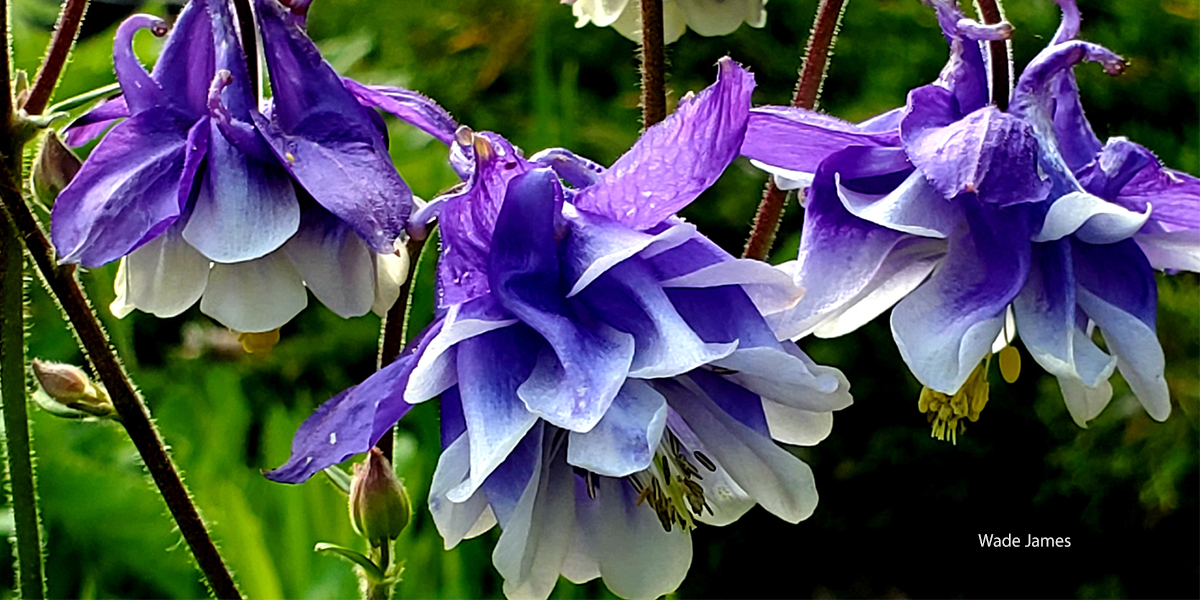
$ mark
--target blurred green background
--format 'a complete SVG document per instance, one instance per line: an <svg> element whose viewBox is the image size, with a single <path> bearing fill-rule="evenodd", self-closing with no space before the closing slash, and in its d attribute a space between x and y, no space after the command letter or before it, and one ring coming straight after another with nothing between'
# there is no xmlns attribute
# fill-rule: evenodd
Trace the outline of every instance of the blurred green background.
<svg viewBox="0 0 1200 600"><path fill-rule="evenodd" d="M838 414L833 434L818 447L794 450L813 467L822 496L814 517L793 527L756 508L734 526L696 530L694 563L678 597L1200 597L1200 527L1197 408L1200 385L1200 287L1195 273L1160 278L1159 332L1165 351L1174 412L1166 423L1150 421L1117 375L1113 402L1088 430L1074 426L1055 385L1025 354L1023 375L1011 386L994 375L991 402L956 446L935 441L916 405L919 386L903 366L882 318L846 338L803 342L816 361L840 367L851 379L856 403ZM268 357L244 355L225 331L195 309L165 321L138 313L117 321L108 312L114 266L84 274L84 281L168 441L244 592L254 598L353 598L357 592L347 563L311 551L317 541L355 545L342 494L320 477L298 487L269 483L259 471L284 462L293 430L317 405L374 370L379 320L372 316L344 322L315 302L283 330L283 340ZM608 28L574 28L570 8L549 0L316 0L309 21L312 35L336 69L363 82L401 85L425 92L474 129L498 131L530 152L561 144L607 165L635 141L639 122L635 45ZM67 422L39 412L33 416L50 594L55 597L202 597L205 593L188 554L121 429L109 424ZM1122 134L1150 147L1170 166L1200 174L1200 6L1189 0L1082 0L1083 36L1128 57L1132 66L1117 79L1091 64L1077 69L1087 113L1101 138ZM916 0L851 0L821 101L822 110L856 121L903 103L906 90L935 79L948 53L931 11ZM395 461L414 499L415 519L397 545L408 567L397 598L477 598L502 596L490 557L498 530L445 552L425 506L425 493L439 453L435 402L415 408L400 426ZM757 74L756 104L783 104L789 99L817 0L771 0L767 26L716 39L687 34L669 49L671 97L710 84L718 57L729 54ZM739 253L766 177L741 159L684 214L730 252ZM137 7L131 2L93 2L77 52L57 95L60 99L112 82L111 43L114 24ZM391 151L401 172L419 196L428 198L456 182L440 143L390 120ZM31 284L30 356L77 363L82 357L42 287ZM58 8L48 0L16 0L11 14L16 67L34 72ZM1048 0L1009 0L1018 69L1044 45L1058 23L1058 9ZM1071 537L1070 549L980 550L977 536L982 533ZM794 259L802 215L793 202L785 218L774 259ZM577 587L561 580L556 597L609 597L600 582ZM429 252L417 296L418 319L430 318ZM149 36L138 36L138 52L150 62L160 46ZM12 565L0 560L0 586L11 595ZM179 6L152 2L139 10L173 15Z"/></svg>

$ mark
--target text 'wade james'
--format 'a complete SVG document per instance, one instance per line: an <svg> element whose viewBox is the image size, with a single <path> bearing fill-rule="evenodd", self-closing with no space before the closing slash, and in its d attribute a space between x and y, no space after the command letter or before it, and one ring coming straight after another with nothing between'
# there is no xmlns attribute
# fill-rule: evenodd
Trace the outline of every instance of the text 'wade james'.
<svg viewBox="0 0 1200 600"><path fill-rule="evenodd" d="M1011 534L1002 537L990 534L978 534L979 542L981 547L1012 548L1026 547L1031 548L1071 548L1071 537L1040 537L1029 534L1025 540Z"/></svg>

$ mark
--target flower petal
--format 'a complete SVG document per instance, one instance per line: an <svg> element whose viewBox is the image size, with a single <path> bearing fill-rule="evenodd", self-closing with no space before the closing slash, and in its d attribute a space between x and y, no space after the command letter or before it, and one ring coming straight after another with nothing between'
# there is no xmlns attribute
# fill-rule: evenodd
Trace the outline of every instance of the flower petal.
<svg viewBox="0 0 1200 600"><path fill-rule="evenodd" d="M546 339L549 345L542 353L533 372L517 391L529 410L554 424L576 431L587 431L599 420L624 381L634 354L634 337L601 323L588 327L576 322L559 289L559 263L554 241L555 221L561 205L561 189L552 171L543 167L511 179L493 234L488 276L492 292L506 309Z"/></svg>
<svg viewBox="0 0 1200 600"><path fill-rule="evenodd" d="M1006 308L1024 285L1030 261L1027 227L1019 214L976 206L968 201L966 226L951 235L946 259L935 271L931 278L894 307L891 317L892 333L902 357L918 380L925 386L946 394L955 394L986 354L1003 326Z"/></svg>
<svg viewBox="0 0 1200 600"><path fill-rule="evenodd" d="M1083 428L1087 428L1087 422L1099 415L1111 399L1113 391L1110 383L1107 378L1100 381L1098 385L1093 388L1087 386L1077 379L1068 377L1059 377L1057 380L1064 398L1069 413L1077 425Z"/></svg>
<svg viewBox="0 0 1200 600"><path fill-rule="evenodd" d="M672 224L661 232L650 234L631 229L604 217L574 210L569 205L563 208L571 233L565 244L564 259L567 281L572 283L568 298L576 295L614 266L650 248L670 248L683 243L697 235L695 226L681 221Z"/></svg>
<svg viewBox="0 0 1200 600"><path fill-rule="evenodd" d="M283 251L277 251L258 259L234 264L214 264L209 276L208 285L200 304L200 310L236 332L263 332L279 328L299 313L307 304L307 296L301 276Z"/></svg>
<svg viewBox="0 0 1200 600"><path fill-rule="evenodd" d="M689 28L703 36L722 36L734 32L744 22L754 27L764 26L766 17L765 0L676 0L684 14Z"/></svg>
<svg viewBox="0 0 1200 600"><path fill-rule="evenodd" d="M264 45L273 91L274 108L270 120L255 112L251 113L256 125L289 173L324 207L351 225L376 253L392 252L392 243L403 230L413 205L411 191L397 173L369 110L360 105L281 4L274 0L257 0L256 12Z"/></svg>
<svg viewBox="0 0 1200 600"><path fill-rule="evenodd" d="M545 600L557 582L564 559L572 547L575 521L574 476L562 455L551 443L546 443L541 458L511 517L502 523L502 533L494 549L492 556L494 566L505 579L503 587L505 596L511 600L527 598Z"/></svg>
<svg viewBox="0 0 1200 600"><path fill-rule="evenodd" d="M833 424L833 412L813 412L763 399L763 408L772 438L782 443L805 446L813 446L824 440L831 433Z"/></svg>
<svg viewBox="0 0 1200 600"><path fill-rule="evenodd" d="M1092 244L1109 244L1131 237L1151 218L1151 205L1147 203L1144 213L1139 214L1085 192L1073 192L1062 196L1051 204L1040 231L1031 239L1035 242L1046 242L1060 239L1068 235L1073 235L1080 240Z"/></svg>
<svg viewBox="0 0 1200 600"><path fill-rule="evenodd" d="M1096 388L1111 375L1116 365L1116 359L1102 352L1076 324L1076 287L1071 248L1076 245L1067 240L1051 243L1034 245L1029 276L1025 285L1013 302L1014 318L1024 344L1036 362L1050 373L1056 375L1065 392L1069 387L1081 397L1081 387ZM1065 381L1075 381L1078 385L1069 386Z"/></svg>
<svg viewBox="0 0 1200 600"><path fill-rule="evenodd" d="M751 95L754 85L753 76L730 59L724 58L719 61L718 82L701 92L688 102L681 102L677 110L661 123L649 128L628 152L616 161L601 177L599 183L581 190L574 203L581 209L603 215L631 228L644 230L656 225L691 202L704 190L711 186L737 155L745 133Z"/></svg>
<svg viewBox="0 0 1200 600"><path fill-rule="evenodd" d="M301 221L300 207L290 177L276 165L261 162L243 154L231 146L220 133L213 129L208 147L206 174L200 185L191 214L183 231L184 238L202 253L215 262L232 263L258 258L277 249L296 233Z"/></svg>
<svg viewBox="0 0 1200 600"><path fill-rule="evenodd" d="M488 258L492 245L492 237L510 180L529 171L531 167L511 144L498 136L484 132L468 135L465 145L456 142L452 149L452 159L456 151L470 157L472 168L464 190L448 195L442 202L444 206L437 218L443 252L438 264L439 306L444 307L469 300L489 291L488 270Z"/></svg>
<svg viewBox="0 0 1200 600"><path fill-rule="evenodd" d="M470 451L469 436L461 435L443 451L438 461L430 486L428 499L430 511L436 526L444 541L444 548L448 550L453 548L461 541L469 537L480 521L488 510L487 496L482 490L478 490L465 501L460 503L450 501L447 497L448 492L459 485L469 477L470 461Z"/></svg>
<svg viewBox="0 0 1200 600"><path fill-rule="evenodd" d="M736 420L715 404L712 398L686 377L656 382L656 387L667 399L669 404L705 444L712 458L726 469L735 482L768 511L791 523L797 523L811 515L817 505L817 494L810 467L773 443L768 436L762 434Z"/></svg>
<svg viewBox="0 0 1200 600"><path fill-rule="evenodd" d="M515 324L519 321L506 314L491 296L482 296L462 304L451 305L444 318L442 329L430 342L429 347L421 356L413 372L409 385L405 391L405 401L415 404L434 397L457 383L457 375L455 367L456 356L452 349L464 340Z"/></svg>
<svg viewBox="0 0 1200 600"><path fill-rule="evenodd" d="M305 212L301 228L283 245L283 250L291 260L305 284L322 303L335 313L346 318L361 316L371 310L376 298L376 256L347 225L314 205Z"/></svg>
<svg viewBox="0 0 1200 600"><path fill-rule="evenodd" d="M180 228L177 223L161 235L129 254L124 265L125 304L162 318L176 317L200 299L208 283L210 262L187 243L180 234Z"/></svg>
<svg viewBox="0 0 1200 600"><path fill-rule="evenodd" d="M715 469L711 471L696 458L695 462L704 468L699 484L704 491L707 508L696 517L703 523L716 526L723 526L735 522L756 505L755 499L749 496L732 478L718 461L711 464ZM681 446L694 458L701 453L711 460L712 454L686 423L678 413L668 407L667 429L679 440Z"/></svg>
<svg viewBox="0 0 1200 600"><path fill-rule="evenodd" d="M456 502L464 502L505 459L537 421L537 416L530 412L517 396L518 386L529 376L538 347L536 337L525 327L507 327L463 340L456 345L457 370L460 396L471 448L471 466L469 480L450 492L447 498Z"/></svg>
<svg viewBox="0 0 1200 600"><path fill-rule="evenodd" d="M1073 248L1074 267L1078 283L1077 302L1083 310L1099 327L1110 350L1117 358L1117 367L1151 417L1161 421L1168 417L1171 409L1168 389L1164 375L1165 358L1155 332L1155 314L1157 303L1157 289L1152 269L1132 239L1120 243L1102 246L1076 244Z"/></svg>
<svg viewBox="0 0 1200 600"><path fill-rule="evenodd" d="M528 160L538 165L550 167L564 180L576 188L585 188L598 182L605 171L604 167L588 159L579 156L564 148L549 148L536 153Z"/></svg>
<svg viewBox="0 0 1200 600"><path fill-rule="evenodd" d="M118 96L102 102L70 123L63 131L63 139L66 144L74 147L81 146L102 134L116 120L130 116L129 109L123 96Z"/></svg>
<svg viewBox="0 0 1200 600"><path fill-rule="evenodd" d="M381 109L425 132L444 144L449 145L454 142L454 133L459 126L444 109L431 99L413 91L396 87L380 85L365 85L348 78L342 78L343 85L363 104Z"/></svg>
<svg viewBox="0 0 1200 600"><path fill-rule="evenodd" d="M1159 233L1141 234L1133 236L1154 269L1164 270L1173 269L1200 272L1200 230L1194 229Z"/></svg>
<svg viewBox="0 0 1200 600"><path fill-rule="evenodd" d="M601 420L588 433L569 432L567 462L596 474L611 477L622 477L646 469L650 465L662 436L667 416L666 400L646 382L636 379L628 379Z"/></svg>
<svg viewBox="0 0 1200 600"><path fill-rule="evenodd" d="M914 170L898 187L884 194L866 194L855 191L843 185L840 174L835 174L834 180L838 196L846 210L857 217L883 227L917 236L937 238L946 238L963 218L958 203L947 202L928 182L920 170Z"/></svg>
<svg viewBox="0 0 1200 600"><path fill-rule="evenodd" d="M849 383L843 374L835 368L818 365L812 361L791 342L785 342L786 350L763 347L740 349L727 357L713 362L714 365L735 372L723 375L725 378L759 395L765 400L769 400L803 410L824 412L843 409L852 403L852 398L848 391Z"/></svg>
<svg viewBox="0 0 1200 600"><path fill-rule="evenodd" d="M927 86L911 92L909 100L910 114L906 116L901 128L905 151L912 162L925 176L929 183L948 200L966 192L975 194L980 202L1002 206L1045 200L1051 185L1039 176L1038 166L1039 146L1031 126L1022 120L1000 111L995 106L987 106L940 128L932 126L931 117L921 113L938 104L925 96L944 94L945 90L936 86Z"/></svg>
<svg viewBox="0 0 1200 600"><path fill-rule="evenodd" d="M634 337L635 349L628 373L628 377L647 378L667 377L684 373L726 356L736 348L736 343L714 344L706 343L692 330L676 310L644 261L633 259L616 265L578 296L580 302L611 326Z"/></svg>
<svg viewBox="0 0 1200 600"><path fill-rule="evenodd" d="M78 263L88 267L97 267L125 255L146 241L148 234L162 230L181 214L180 189L185 182L190 190L191 181L181 182L187 142L186 127L177 114L161 109L152 109L137 115L116 126L93 151L78 173L57 197L52 214L52 238L63 262Z"/></svg>
<svg viewBox="0 0 1200 600"><path fill-rule="evenodd" d="M399 399L416 358L439 327L439 323L435 322L412 341L397 360L367 378L362 384L348 389L321 405L298 429L291 445L291 455L286 463L279 468L263 473L267 478L282 483L301 483L323 469L342 462L354 454L368 451L411 406Z"/></svg>
<svg viewBox="0 0 1200 600"><path fill-rule="evenodd" d="M801 173L814 173L821 162L830 155L849 146L898 146L900 142L898 131L872 133L864 131L858 126L824 114L792 107L764 106L753 108L750 112L745 138L740 149L742 155L770 166Z"/></svg>
<svg viewBox="0 0 1200 600"><path fill-rule="evenodd" d="M692 561L692 547L690 533L676 529L666 532L648 503L637 503L637 494L622 480L602 476L598 481L595 500L585 498L579 500L578 515L581 533L587 537L605 583L611 592L623 598L656 598L675 591L684 579Z"/></svg>

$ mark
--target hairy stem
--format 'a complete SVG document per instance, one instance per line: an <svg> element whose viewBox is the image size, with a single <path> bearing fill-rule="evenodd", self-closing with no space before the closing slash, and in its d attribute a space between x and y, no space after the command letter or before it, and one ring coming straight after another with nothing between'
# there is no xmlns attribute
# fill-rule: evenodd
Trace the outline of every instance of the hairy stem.
<svg viewBox="0 0 1200 600"><path fill-rule="evenodd" d="M45 598L43 566L36 491L26 399L24 338L24 264L21 245L16 233L7 219L0 219L0 325L0 390L2 394L8 474L11 490L17 558L17 586L19 597L24 599Z"/></svg>
<svg viewBox="0 0 1200 600"><path fill-rule="evenodd" d="M806 49L804 61L792 102L793 106L810 110L815 108L828 68L828 64L844 10L845 0L821 0ZM766 261L773 245L785 205L787 194L778 188L772 179L766 186L755 217L751 235L744 248L743 257Z"/></svg>
<svg viewBox="0 0 1200 600"><path fill-rule="evenodd" d="M663 0L640 0L642 25L641 50L641 70L642 92L641 99L644 130L666 118L665 63L665 48L663 24Z"/></svg>
<svg viewBox="0 0 1200 600"><path fill-rule="evenodd" d="M0 218L0 392L5 430L5 447L13 513L16 551L16 590L20 599L45 599L43 558L32 447L27 410L27 390L25 377L24 300L24 262L21 245L16 231L7 219ZM8 0L0 0L0 33L3 37L3 47L0 53L0 82L4 83L0 95L0 163L10 172L21 167L21 153L13 134L13 98L9 75L10 63L8 36Z"/></svg>
<svg viewBox="0 0 1200 600"><path fill-rule="evenodd" d="M376 369L381 369L392 363L399 355L410 336L409 327L412 314L413 284L417 276L417 272L426 239L417 240L410 238L406 248L409 259L409 272L399 291L398 299L385 316L381 328L380 349ZM381 437L376 445L391 463L393 456L393 427Z"/></svg>
<svg viewBox="0 0 1200 600"><path fill-rule="evenodd" d="M0 174L0 192L6 217L13 221L47 286L60 305L100 379L105 386L127 432L134 444L214 594L219 598L237 598L241 597L168 453L145 405L134 389L76 278L74 265L58 265L53 247L21 196L10 170L5 166Z"/></svg>
<svg viewBox="0 0 1200 600"><path fill-rule="evenodd" d="M88 5L88 0L65 0L46 56L38 71L28 96L22 108L30 115L41 114L47 105L62 73L74 43Z"/></svg>
<svg viewBox="0 0 1200 600"><path fill-rule="evenodd" d="M1007 109L1010 91L1011 54L1009 49L1010 40L997 40L988 42L992 83L992 99L998 108L1003 111ZM1004 20L1003 10L999 0L976 0L979 13L982 20L985 24L997 24Z"/></svg>

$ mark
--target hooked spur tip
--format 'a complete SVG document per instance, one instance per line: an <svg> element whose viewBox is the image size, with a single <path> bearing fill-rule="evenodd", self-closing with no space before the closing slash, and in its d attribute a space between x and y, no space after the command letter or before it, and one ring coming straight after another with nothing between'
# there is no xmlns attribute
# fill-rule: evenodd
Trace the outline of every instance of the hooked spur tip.
<svg viewBox="0 0 1200 600"><path fill-rule="evenodd" d="M455 141L458 145L465 146L469 146L473 144L474 137L474 133L472 129L465 125L461 125L455 130L454 137Z"/></svg>

